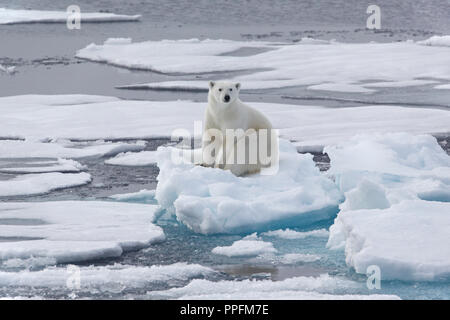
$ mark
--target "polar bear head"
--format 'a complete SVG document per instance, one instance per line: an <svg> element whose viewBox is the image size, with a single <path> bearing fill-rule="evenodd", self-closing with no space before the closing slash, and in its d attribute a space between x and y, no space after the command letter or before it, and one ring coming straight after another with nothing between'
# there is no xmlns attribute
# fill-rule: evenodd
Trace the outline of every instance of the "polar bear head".
<svg viewBox="0 0 450 320"><path fill-rule="evenodd" d="M240 83L236 83L223 81L209 81L209 98L214 100L215 103L221 105L226 106L231 104L238 99L241 86Z"/></svg>

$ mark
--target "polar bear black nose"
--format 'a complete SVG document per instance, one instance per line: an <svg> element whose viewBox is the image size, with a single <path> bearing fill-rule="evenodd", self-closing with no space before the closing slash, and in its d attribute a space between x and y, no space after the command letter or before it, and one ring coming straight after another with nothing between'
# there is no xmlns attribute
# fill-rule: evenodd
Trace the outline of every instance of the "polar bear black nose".
<svg viewBox="0 0 450 320"><path fill-rule="evenodd" d="M230 96L229 95L225 95L224 97L224 101L227 102L231 101L230 100Z"/></svg>

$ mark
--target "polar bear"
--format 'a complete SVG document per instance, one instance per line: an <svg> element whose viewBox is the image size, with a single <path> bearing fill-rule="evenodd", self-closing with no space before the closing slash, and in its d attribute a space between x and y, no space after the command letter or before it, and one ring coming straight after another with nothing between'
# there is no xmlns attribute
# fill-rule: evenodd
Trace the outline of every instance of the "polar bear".
<svg viewBox="0 0 450 320"><path fill-rule="evenodd" d="M239 98L241 84L237 83L221 81L209 81L208 105L205 114L203 129L202 146L203 160L202 165L225 169L238 176L259 172L263 168L278 169L278 134L266 116L259 111L243 103ZM264 174L269 174L274 170L264 170Z"/></svg>

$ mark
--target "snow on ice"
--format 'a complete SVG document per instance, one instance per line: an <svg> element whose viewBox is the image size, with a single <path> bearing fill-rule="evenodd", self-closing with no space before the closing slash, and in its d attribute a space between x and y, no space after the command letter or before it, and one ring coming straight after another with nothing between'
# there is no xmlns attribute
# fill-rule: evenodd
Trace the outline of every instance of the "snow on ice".
<svg viewBox="0 0 450 320"><path fill-rule="evenodd" d="M179 288L174 288L162 291L155 291L147 293L149 298L164 299L211 300L234 300L247 299L251 300L262 299L266 300L279 299L341 299L345 300L354 299L400 299L394 295L364 295L340 294L335 292L344 289L350 290L356 288L360 285L355 282L324 274L317 277L295 277L286 279L281 281L261 280L225 281L219 281L215 282L207 280L199 279L192 280L187 286Z"/></svg>
<svg viewBox="0 0 450 320"><path fill-rule="evenodd" d="M84 185L91 182L91 175L85 172L79 173L72 173L50 172L51 173L31 174L22 175L6 180L0 180L0 197L15 196L25 196L43 194L54 190Z"/></svg>
<svg viewBox="0 0 450 320"><path fill-rule="evenodd" d="M448 36L431 38L418 44L412 41L387 43L346 43L330 42L322 43L303 41L296 44L218 40L177 40L149 41L138 43L122 42L111 44L108 40L102 45L91 44L77 52L78 57L134 69L148 69L166 73L197 73L244 70L255 69L254 73L235 77L231 80L245 83L244 89L263 89L296 86L308 86L312 89L321 89L337 91L362 92L370 93L374 91L369 82L374 79L390 82L395 88L397 81L404 85L409 81L424 78L433 78L443 80L450 80L450 57L448 45ZM202 81L169 81L159 83L139 84L135 86L139 88L198 90L206 88ZM258 47L267 51L250 56L239 57L223 54L244 47ZM353 68L347 68L350 61Z"/></svg>
<svg viewBox="0 0 450 320"><path fill-rule="evenodd" d="M206 104L187 101L130 101L109 97L81 95L36 96L0 97L0 124L0 138L26 138L26 141L0 141L0 155L10 153L9 157L17 157L29 156L25 151L21 154L12 151L24 146L23 150L33 150L35 156L44 156L68 158L74 158L73 153L79 152L81 157L85 148L77 150L74 148L52 151L45 156L41 150L58 147L56 143L29 145L21 144L63 139L82 140L139 139L161 137L170 137L174 130L181 128L193 132L194 122L203 119ZM445 133L449 132L450 112L443 110L433 109L407 108L395 106L377 106L338 108L333 109L320 107L265 103L249 103L266 114L274 126L279 129L281 136L293 140L295 145L301 149L312 150L346 140L358 133L393 132L404 131L414 133ZM125 149L113 153L141 150L130 149L133 144L120 144ZM158 119L151 126L148 119ZM111 148L119 145L110 143ZM203 87L207 87L207 83L202 82Z"/></svg>
<svg viewBox="0 0 450 320"><path fill-rule="evenodd" d="M147 247L153 243L166 239L162 229L152 223L157 206L111 202L85 201L53 201L51 202L24 202L18 203L8 202L0 203L0 238L9 241L0 241L0 259L3 264L9 265L18 259L30 262L30 259L41 258L35 262L39 264L47 261L51 264L60 263L78 262L104 258L118 257L125 251Z"/></svg>
<svg viewBox="0 0 450 320"><path fill-rule="evenodd" d="M63 11L28 10L0 8L0 25L5 24L41 23L66 23L70 13ZM108 22L131 21L136 21L140 19L141 15L121 15L110 13L95 13L97 12L87 13L81 12L81 22Z"/></svg>
<svg viewBox="0 0 450 320"><path fill-rule="evenodd" d="M153 283L166 283L169 281L183 281L199 277L207 276L215 273L213 269L196 264L176 263L169 265L135 266L131 265L116 264L104 266L96 266L80 267L80 290L89 290L95 288L102 290L115 289L114 285L119 287L119 290L123 290L128 287L140 288ZM16 286L62 288L66 287L68 276L67 268L55 267L48 267L39 271L31 271L25 270L17 272L4 272L0 271L0 286Z"/></svg>
<svg viewBox="0 0 450 320"><path fill-rule="evenodd" d="M277 252L272 243L264 241L257 237L256 232L254 234L247 236L240 240L236 241L230 246L223 246L215 247L211 252L218 255L224 255L230 257L242 257L257 256L262 254L273 253Z"/></svg>
<svg viewBox="0 0 450 320"><path fill-rule="evenodd" d="M147 166L156 164L156 151L143 151L141 152L128 152L119 154L113 158L105 160L105 163L110 165L129 166Z"/></svg>
<svg viewBox="0 0 450 320"><path fill-rule="evenodd" d="M195 232L206 234L221 233L239 233L256 231L285 226L300 226L317 221L331 218L335 215L337 206L342 199L342 195L331 180L324 176L315 165L310 154L298 154L294 146L286 140L280 140L280 161L278 173L271 175L256 175L245 177L236 177L231 172L220 169L196 166L191 163L173 161L172 154L182 150L171 147L159 147L157 156L160 172L157 179L156 199L162 208L175 215L177 219Z"/></svg>
<svg viewBox="0 0 450 320"><path fill-rule="evenodd" d="M450 232L450 157L441 148L434 137L425 135L415 136L403 133L380 135L362 135L336 146L324 148L331 158L330 174L334 176L337 184L346 197L345 202L340 205L340 211L330 231L328 247L336 249L344 247L347 264L355 268L356 272L365 274L368 266L375 265L380 266L382 279L419 280L436 280L450 276L450 249L448 245Z"/></svg>

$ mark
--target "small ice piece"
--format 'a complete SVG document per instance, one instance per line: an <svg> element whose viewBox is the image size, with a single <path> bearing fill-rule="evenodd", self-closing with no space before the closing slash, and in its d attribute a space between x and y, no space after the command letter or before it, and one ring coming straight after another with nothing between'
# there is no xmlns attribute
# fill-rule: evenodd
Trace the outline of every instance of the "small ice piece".
<svg viewBox="0 0 450 320"><path fill-rule="evenodd" d="M27 10L0 8L0 25L5 24L41 23L66 23L70 13L63 11L30 10ZM110 13L101 13L93 12L89 13L81 12L80 15L82 23L91 22L109 22L132 21L136 21L140 19L141 15L121 15Z"/></svg>
<svg viewBox="0 0 450 320"><path fill-rule="evenodd" d="M149 284L158 283L162 283L166 284L170 281L184 281L199 277L203 277L212 275L216 272L210 268L196 264L178 263L167 265L137 266L130 265L115 264L104 266L95 266L79 267L80 275L80 290L84 290L97 289L102 291L106 291L112 287L117 287L122 290L127 287L142 288ZM5 287L11 286L51 288L66 288L70 273L66 267L48 267L42 270L34 271L4 272L0 271L0 286Z"/></svg>
<svg viewBox="0 0 450 320"><path fill-rule="evenodd" d="M86 169L86 166L82 165L74 160L63 159L59 158L56 162L49 161L41 163L37 162L26 162L31 166L23 167L12 167L0 168L0 173L24 174L25 173L48 173L52 172L69 173L76 173ZM39 166L33 166L33 164L39 164Z"/></svg>
<svg viewBox="0 0 450 320"><path fill-rule="evenodd" d="M280 159L278 172L273 175L262 175L258 174L245 177L236 177L229 171L216 168L208 168L187 163L176 163L172 157L172 152L177 152L175 148L169 147L159 147L158 152L158 165L160 170L156 192L156 198L160 206L171 214L175 215L177 219L195 232L204 234L225 233L239 233L259 231L282 227L296 227L308 225L315 222L332 218L336 213L338 205L342 199L342 195L331 180L324 176L315 165L310 154L298 154L294 146L288 141L280 139Z"/></svg>
<svg viewBox="0 0 450 320"><path fill-rule="evenodd" d="M105 163L110 165L127 166L147 166L156 164L156 151L143 151L141 152L131 152L121 153L114 157L105 161Z"/></svg>
<svg viewBox="0 0 450 320"><path fill-rule="evenodd" d="M130 202L153 202L155 201L154 196L155 198L155 190L151 190L143 189L138 192L132 193L111 195L110 198L111 198L117 201Z"/></svg>
<svg viewBox="0 0 450 320"><path fill-rule="evenodd" d="M8 66L10 67L4 66L0 64L0 72L3 72L7 74L12 74L16 73L16 67L14 66Z"/></svg>
<svg viewBox="0 0 450 320"><path fill-rule="evenodd" d="M438 36L435 35L425 40L419 41L418 40L417 44L429 46L439 46L450 47L450 35Z"/></svg>
<svg viewBox="0 0 450 320"><path fill-rule="evenodd" d="M234 242L231 246L223 247L224 246L215 247L211 252L218 255L224 255L230 257L246 257L257 256L263 254L273 253L277 252L272 243L263 241L257 237L256 238L256 233Z"/></svg>
<svg viewBox="0 0 450 320"><path fill-rule="evenodd" d="M287 254L284 254L284 255L280 257L280 262L283 264L293 264L301 262L312 262L320 260L321 258L320 256L312 254L291 253Z"/></svg>
<svg viewBox="0 0 450 320"><path fill-rule="evenodd" d="M85 172L79 173L70 173L50 172L52 173L32 174L23 175L7 180L0 180L0 197L34 195L47 193L54 190L79 186L87 184L91 182L91 175Z"/></svg>
<svg viewBox="0 0 450 320"><path fill-rule="evenodd" d="M184 287L158 291L149 292L148 297L154 299L219 300L261 300L284 299L306 300L309 299L324 299L328 300L335 299L339 300L360 299L399 299L399 297L394 295L365 295L339 294L338 291L358 288L361 285L355 282L324 274L317 277L299 277L289 278L281 281L261 280L226 281L227 280L213 282L208 280L200 279L192 280L189 284Z"/></svg>
<svg viewBox="0 0 450 320"><path fill-rule="evenodd" d="M262 236L277 237L283 239L303 239L309 237L328 237L329 233L326 229L319 229L310 231L302 232L296 231L288 228L284 230L281 229L265 232L260 235L264 235Z"/></svg>
<svg viewBox="0 0 450 320"><path fill-rule="evenodd" d="M48 258L49 262L63 263L78 262L106 258L118 257L125 251L140 249L147 247L156 242L164 241L165 237L162 229L152 223L157 206L145 204L137 204L113 202L85 201L53 201L49 202L0 202L0 256L0 260L20 259L30 262L30 258L40 258L39 263Z"/></svg>

